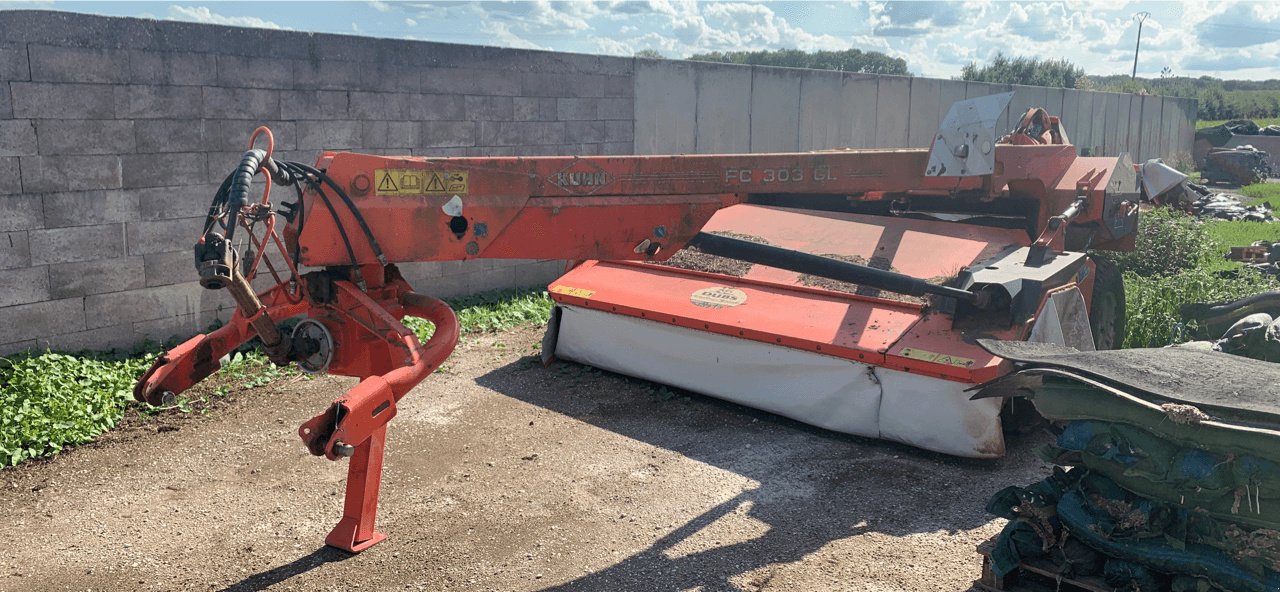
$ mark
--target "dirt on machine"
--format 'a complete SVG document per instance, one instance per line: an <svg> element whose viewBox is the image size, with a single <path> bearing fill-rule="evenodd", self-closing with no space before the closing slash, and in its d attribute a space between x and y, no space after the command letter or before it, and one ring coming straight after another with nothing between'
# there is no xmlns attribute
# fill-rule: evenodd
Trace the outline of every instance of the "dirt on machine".
<svg viewBox="0 0 1280 592"><path fill-rule="evenodd" d="M1128 157L1079 157L1057 119L1038 107L1022 114L1012 132L997 135L996 126L1011 97L1010 93L955 103L929 149L841 150L796 153L656 156L422 158L324 152L313 165L274 159L269 130L256 131L240 163L217 191L193 251L202 286L230 292L238 308L226 325L165 352L135 385L137 399L161 405L219 369L222 357L256 337L273 363L361 379L351 390L301 425L297 433L312 455L350 462L343 516L325 543L355 553L384 539L375 527L385 439L398 402L449 357L459 336L456 318L445 302L418 292L398 272L399 263L487 258L572 260L574 266L548 288L557 305L542 349L546 357L572 360L750 405L829 429L890 440L959 456L987 458L1003 455L1003 398L972 400L964 390L1011 373L1012 363L982 348L978 339L1045 342L1085 350L1113 348L1123 328L1123 292L1114 270L1085 251L1133 249L1138 215L1138 175ZM405 315L426 318L436 329L424 343L400 322ZM288 197L273 204L271 186Z"/></svg>

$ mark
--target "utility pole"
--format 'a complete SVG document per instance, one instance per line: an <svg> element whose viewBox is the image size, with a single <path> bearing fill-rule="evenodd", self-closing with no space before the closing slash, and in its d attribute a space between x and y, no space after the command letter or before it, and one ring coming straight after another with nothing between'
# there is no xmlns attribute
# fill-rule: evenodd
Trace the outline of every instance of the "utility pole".
<svg viewBox="0 0 1280 592"><path fill-rule="evenodd" d="M1134 17L1139 23L1137 40L1137 44L1135 46L1135 56L1133 70L1131 76L1131 80L1136 78L1136 72L1138 61L1138 55L1140 47L1141 35L1143 22L1150 16L1150 12L1143 11L1134 15Z"/></svg>

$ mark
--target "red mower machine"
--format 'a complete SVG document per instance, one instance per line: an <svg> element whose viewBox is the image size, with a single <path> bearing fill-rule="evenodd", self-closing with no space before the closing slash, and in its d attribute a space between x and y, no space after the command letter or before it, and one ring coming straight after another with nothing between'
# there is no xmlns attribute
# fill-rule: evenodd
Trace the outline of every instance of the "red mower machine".
<svg viewBox="0 0 1280 592"><path fill-rule="evenodd" d="M137 399L160 405L219 369L222 357L256 336L272 362L362 379L357 385L299 428L299 435L312 454L350 462L344 516L325 542L356 552L384 539L374 528L386 430L400 399L448 358L458 337L456 318L444 302L415 292L400 276L395 263L490 258L585 259L550 287L557 307L544 352L755 406L836 430L889 439L961 456L990 457L1003 454L999 399L969 400L963 390L1008 372L1010 365L975 345L979 337L1053 342L1083 349L1113 346L1123 324L1123 295L1116 274L1084 254L1085 249L1132 249L1137 219L1137 178L1127 157L1078 158L1056 119L1038 108L1029 111L1012 133L998 138L993 130L1011 95L1005 94L954 104L930 150L850 150L779 154L502 158L411 158L325 152L314 166L273 160L269 132L266 149L250 149L216 194L193 254L204 287L229 290L238 308L221 329L193 338L161 356L134 388ZM297 197L273 212L268 183L260 198L250 198L251 184L258 173ZM399 322L405 314L429 319L436 329L425 344ZM275 285L258 293L251 286L263 267ZM287 335L280 322L297 320Z"/></svg>

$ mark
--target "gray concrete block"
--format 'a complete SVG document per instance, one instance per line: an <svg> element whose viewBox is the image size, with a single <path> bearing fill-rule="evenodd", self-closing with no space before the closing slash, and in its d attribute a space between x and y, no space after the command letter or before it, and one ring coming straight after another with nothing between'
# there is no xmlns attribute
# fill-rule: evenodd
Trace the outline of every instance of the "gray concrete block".
<svg viewBox="0 0 1280 592"><path fill-rule="evenodd" d="M751 152L773 152L794 151L798 149L799 127L800 83L804 72L796 70L762 67L753 67L751 98Z"/></svg>
<svg viewBox="0 0 1280 592"><path fill-rule="evenodd" d="M450 68L421 68L416 75L420 76L421 92L466 95L495 95L516 96L531 94L522 92L521 76L490 69Z"/></svg>
<svg viewBox="0 0 1280 592"><path fill-rule="evenodd" d="M132 85L115 87L115 116L119 119L195 119L201 117L202 87L184 86L166 86ZM211 90L215 91L220 89L205 88L206 93Z"/></svg>
<svg viewBox="0 0 1280 592"><path fill-rule="evenodd" d="M421 123L420 136L418 146L425 147L462 147L476 145L476 123L467 121L452 122L440 121L427 121ZM510 124L512 122L502 122Z"/></svg>
<svg viewBox="0 0 1280 592"><path fill-rule="evenodd" d="M67 263L48 266L48 287L49 297L57 299L129 290L145 287L143 272L144 268L142 256ZM190 252L187 260L191 259Z"/></svg>
<svg viewBox="0 0 1280 592"><path fill-rule="evenodd" d="M847 118L842 117L843 105L842 96L844 83L842 74L836 73L827 73L807 72L801 81L800 96L799 135L799 149L806 150L834 148L840 146L842 137L850 136L850 130L844 129L851 125Z"/></svg>
<svg viewBox="0 0 1280 592"><path fill-rule="evenodd" d="M443 121L461 121L466 119L465 100L463 96L453 95L426 94L412 96L409 100L409 119L418 120Z"/></svg>
<svg viewBox="0 0 1280 592"><path fill-rule="evenodd" d="M56 228L126 222L138 219L140 212L137 192L126 190L106 190L100 191L57 193L43 194L43 211L46 228Z"/></svg>
<svg viewBox="0 0 1280 592"><path fill-rule="evenodd" d="M30 61L31 77L32 81L87 83L125 83L129 81L128 51L120 49L59 47L34 44L28 47Z"/></svg>
<svg viewBox="0 0 1280 592"><path fill-rule="evenodd" d="M1103 98L1105 113L1103 154L1110 156L1118 155L1121 151L1120 140L1121 130L1127 130L1127 126L1122 120L1119 114L1120 109L1119 94L1113 93L1104 93Z"/></svg>
<svg viewBox="0 0 1280 592"><path fill-rule="evenodd" d="M906 146L908 141L909 113L900 106L910 105L910 78L886 76L879 79L877 90L877 111L876 140L873 147L882 148L900 148ZM897 106L900 108L889 108L889 106Z"/></svg>
<svg viewBox="0 0 1280 592"><path fill-rule="evenodd" d="M86 226L28 231L29 236L32 265L41 265L93 260L120 257L124 255L124 224L104 224L93 226Z"/></svg>
<svg viewBox="0 0 1280 592"><path fill-rule="evenodd" d="M252 89L203 87L203 116L207 118L222 119L249 119L272 120L279 119L281 111L279 91L266 89Z"/></svg>
<svg viewBox="0 0 1280 592"><path fill-rule="evenodd" d="M474 121L503 121L515 119L514 98L506 96L466 96L464 101L467 119Z"/></svg>
<svg viewBox="0 0 1280 592"><path fill-rule="evenodd" d="M297 149L297 124L292 121L233 120L205 120L207 139L202 151L217 152L243 152L248 149L248 141L254 130L261 126L266 126L271 130L276 151L283 152ZM266 138L261 136L254 145L259 148L266 148Z"/></svg>
<svg viewBox="0 0 1280 592"><path fill-rule="evenodd" d="M193 152L211 149L206 134L206 121L199 119L183 119L171 120L158 119L154 120L138 120L133 122L136 152L143 153Z"/></svg>
<svg viewBox="0 0 1280 592"><path fill-rule="evenodd" d="M230 311L204 311L132 323L132 334L145 341L163 344L178 344L197 334L208 332L215 321L225 322L231 315Z"/></svg>
<svg viewBox="0 0 1280 592"><path fill-rule="evenodd" d="M78 156L28 156L20 157L23 191L36 193L104 189L121 188L121 165L120 158L116 156L98 155Z"/></svg>
<svg viewBox="0 0 1280 592"><path fill-rule="evenodd" d="M217 81L220 86L240 88L266 88L283 89L292 88L294 84L294 69L300 63L296 61L266 57L225 55L218 55L216 60L217 64Z"/></svg>
<svg viewBox="0 0 1280 592"><path fill-rule="evenodd" d="M0 231L4 233L21 230L38 229L44 227L43 213L40 206L41 200L40 195L30 194L17 194L19 195L0 196Z"/></svg>
<svg viewBox="0 0 1280 592"><path fill-rule="evenodd" d="M924 78L912 78L911 85L908 124L908 135L906 147L923 148L930 146L941 121L937 115L940 106L942 81Z"/></svg>
<svg viewBox="0 0 1280 592"><path fill-rule="evenodd" d="M99 85L14 82L9 84L12 94L12 104L13 115L17 118L45 119L50 118L108 119L115 115L115 106L112 89L117 87Z"/></svg>
<svg viewBox="0 0 1280 592"><path fill-rule="evenodd" d="M194 266L193 251L189 246L186 250L157 253L152 253L144 256L144 269L140 277L145 277L145 286L150 287L196 281L199 276Z"/></svg>
<svg viewBox="0 0 1280 592"><path fill-rule="evenodd" d="M34 129L39 138L39 154L44 155L85 154L126 154L135 152L134 126L132 121L100 120L67 120L38 120ZM0 122L0 135L3 135L4 122Z"/></svg>
<svg viewBox="0 0 1280 592"><path fill-rule="evenodd" d="M629 120L611 120L605 122L605 136L607 141L612 142L627 142L629 143L634 141L634 123Z"/></svg>
<svg viewBox="0 0 1280 592"><path fill-rule="evenodd" d="M9 83L0 81L0 119L8 119L13 117L13 108L12 95Z"/></svg>
<svg viewBox="0 0 1280 592"><path fill-rule="evenodd" d="M218 183L198 185L188 185L177 187L165 187L133 189L127 191L137 197L140 215L130 220L141 220L146 221L190 218L205 214L218 188ZM226 162L210 163L219 167L216 171L225 177L237 163Z"/></svg>
<svg viewBox="0 0 1280 592"><path fill-rule="evenodd" d="M569 121L565 123L565 142L590 143L596 143L606 141L606 121Z"/></svg>
<svg viewBox="0 0 1280 592"><path fill-rule="evenodd" d="M603 155L630 155L635 154L634 146L634 142L606 142L601 144L599 153Z"/></svg>
<svg viewBox="0 0 1280 592"><path fill-rule="evenodd" d="M217 292L204 289L195 282L162 286L86 296L84 302L87 329L97 328L125 323L157 320L196 314L203 310L210 310L223 303Z"/></svg>
<svg viewBox="0 0 1280 592"><path fill-rule="evenodd" d="M0 43L0 81L30 81L29 59L26 45L21 43Z"/></svg>
<svg viewBox="0 0 1280 592"><path fill-rule="evenodd" d="M609 120L624 120L631 121L634 117L634 99L630 98L603 98L598 100L598 115L600 119Z"/></svg>
<svg viewBox="0 0 1280 592"><path fill-rule="evenodd" d="M512 288L544 288L565 273L565 261L537 261L535 262L523 262L513 269Z"/></svg>
<svg viewBox="0 0 1280 592"><path fill-rule="evenodd" d="M34 341L34 348L41 350L48 350L68 352L93 351L93 352L128 351L140 344L141 338L134 333L132 324L123 324L93 330L81 331L59 335L44 335Z"/></svg>
<svg viewBox="0 0 1280 592"><path fill-rule="evenodd" d="M1059 115L1062 127L1073 145L1077 147L1078 155L1082 146L1079 142L1081 129L1088 126L1088 122L1079 120L1079 115L1081 96L1082 91L1071 89L1064 89L1063 104L1062 110Z"/></svg>
<svg viewBox="0 0 1280 592"><path fill-rule="evenodd" d="M1091 154L1098 155L1103 154L1103 149L1105 141L1105 117L1106 111L1105 98L1108 93L1095 92L1091 92L1094 103L1091 125L1092 147Z"/></svg>
<svg viewBox="0 0 1280 592"><path fill-rule="evenodd" d="M359 148L362 144L362 121L298 121L297 125L298 133L298 148L302 150L335 150Z"/></svg>
<svg viewBox="0 0 1280 592"><path fill-rule="evenodd" d="M0 308L0 343L11 343L42 338L48 335L70 333L86 329L86 322L83 298L60 299L22 305Z"/></svg>
<svg viewBox="0 0 1280 592"><path fill-rule="evenodd" d="M185 52L165 52L134 50L128 50L129 82L141 85L211 85L216 83L217 77L216 54Z"/></svg>
<svg viewBox="0 0 1280 592"><path fill-rule="evenodd" d="M0 270L4 270L30 266L31 262L28 233L24 231L17 232L0 232Z"/></svg>
<svg viewBox="0 0 1280 592"><path fill-rule="evenodd" d="M38 153L38 149L34 122L30 120L0 120L0 157L7 156L17 156L34 155Z"/></svg>
<svg viewBox="0 0 1280 592"><path fill-rule="evenodd" d="M620 77L590 74L564 74L526 73L521 76L523 82L518 93L510 93L525 96L556 97L586 97L631 96L631 89L623 89L619 84L619 80L625 80L628 87L631 83L630 77ZM644 68L637 68L637 74L647 69L659 68L668 64L658 63L647 63ZM509 80L516 78L508 75Z"/></svg>
<svg viewBox="0 0 1280 592"><path fill-rule="evenodd" d="M192 179L207 179L206 156L202 153L167 153L165 154L139 154L125 155L121 156L123 187L134 188L172 186L182 186L190 183Z"/></svg>
<svg viewBox="0 0 1280 592"><path fill-rule="evenodd" d="M637 63L635 78L635 134L634 151L638 154L661 154L694 152L697 148L696 135L698 127L695 110L689 107L698 104L698 94L696 86L697 67L687 63L643 60Z"/></svg>
<svg viewBox="0 0 1280 592"><path fill-rule="evenodd" d="M362 120L401 120L409 117L409 108L410 98L416 95L400 93L368 92L351 91L349 95L349 108L350 118Z"/></svg>
<svg viewBox="0 0 1280 592"><path fill-rule="evenodd" d="M533 97L513 97L513 119L520 121L552 121L556 119L557 111L557 100L553 98Z"/></svg>
<svg viewBox="0 0 1280 592"><path fill-rule="evenodd" d="M363 71L368 68L368 64L335 60L325 58L318 60L307 60L298 62L295 71L295 80L296 88L303 89L317 89L336 90L359 89L363 88Z"/></svg>
<svg viewBox="0 0 1280 592"><path fill-rule="evenodd" d="M842 113L846 113L849 123L849 136L840 138L842 146L857 148L868 148L875 147L877 141L879 77L871 75L847 74L844 78L844 83L841 96L842 106Z"/></svg>
<svg viewBox="0 0 1280 592"><path fill-rule="evenodd" d="M475 144L490 146L497 145L519 145L556 144L563 143L565 135L565 122L479 122L479 136Z"/></svg>
<svg viewBox="0 0 1280 592"><path fill-rule="evenodd" d="M0 157L0 195L22 193L20 162L20 157Z"/></svg>
<svg viewBox="0 0 1280 592"><path fill-rule="evenodd" d="M1143 108L1144 104L1141 96L1135 95L1130 95L1130 102L1128 144L1129 153L1132 159L1135 163L1142 162L1141 156L1143 125Z"/></svg>
<svg viewBox="0 0 1280 592"><path fill-rule="evenodd" d="M367 121L362 123L362 132L361 147L365 150L378 148L409 147L418 145L421 132L421 123L413 121Z"/></svg>
<svg viewBox="0 0 1280 592"><path fill-rule="evenodd" d="M1120 94L1116 96L1116 121L1114 125L1116 129L1116 156L1123 154L1135 154L1129 144L1129 112L1133 107L1133 95L1128 95Z"/></svg>
<svg viewBox="0 0 1280 592"><path fill-rule="evenodd" d="M132 256L181 251L185 250L190 253L193 244L201 232L204 220L203 216L199 217L166 220L131 222L127 224L127 254Z"/></svg>
<svg viewBox="0 0 1280 592"><path fill-rule="evenodd" d="M966 99L967 88L967 84L962 81L945 80L941 82L939 101L938 122L941 123L949 112L952 105L956 102ZM1061 112L1060 107L1051 112L1054 116ZM1061 97L1059 97L1057 102L1061 104Z"/></svg>
<svg viewBox="0 0 1280 592"><path fill-rule="evenodd" d="M592 98L559 98L557 101L557 120L596 120L599 118L598 111L598 99Z"/></svg>
<svg viewBox="0 0 1280 592"><path fill-rule="evenodd" d="M15 269L5 271L5 281L0 283L0 307L12 306L50 300L49 279L48 268L44 266Z"/></svg>
<svg viewBox="0 0 1280 592"><path fill-rule="evenodd" d="M396 64L384 60L361 64L359 84L348 88L376 92L415 93L423 91L423 79L429 69L419 67L415 65Z"/></svg>
<svg viewBox="0 0 1280 592"><path fill-rule="evenodd" d="M300 91L296 90L283 90L280 95L282 117L286 119L346 119L348 111L349 96L347 91L314 90Z"/></svg>

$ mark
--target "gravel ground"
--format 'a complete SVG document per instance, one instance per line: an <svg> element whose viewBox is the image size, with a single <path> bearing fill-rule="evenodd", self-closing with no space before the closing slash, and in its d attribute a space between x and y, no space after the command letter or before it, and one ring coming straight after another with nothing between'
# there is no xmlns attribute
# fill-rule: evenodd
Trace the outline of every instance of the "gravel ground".
<svg viewBox="0 0 1280 592"><path fill-rule="evenodd" d="M0 535L12 542L0 562L0 590L354 589L471 590L967 590L980 571L974 547L1003 525L982 511L988 496L1006 485L1033 483L1049 471L1031 452L1039 436L1013 440L1008 458L992 462L963 461L880 442L834 434L736 406L569 364L544 368L535 360L541 329L527 326L507 333L468 337L443 371L403 400L390 430L379 519L390 539L355 557L322 546L323 537L339 517L346 466L309 456L295 434L296 427L354 382L339 378L287 381L234 397L205 417L170 417L117 430L96 444L0 473Z"/></svg>

